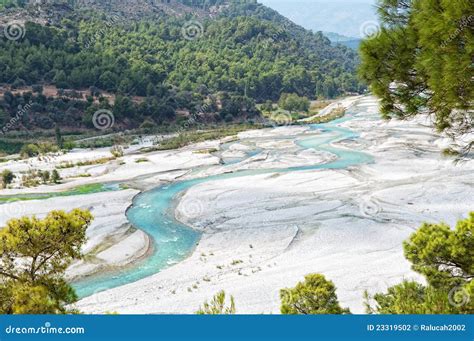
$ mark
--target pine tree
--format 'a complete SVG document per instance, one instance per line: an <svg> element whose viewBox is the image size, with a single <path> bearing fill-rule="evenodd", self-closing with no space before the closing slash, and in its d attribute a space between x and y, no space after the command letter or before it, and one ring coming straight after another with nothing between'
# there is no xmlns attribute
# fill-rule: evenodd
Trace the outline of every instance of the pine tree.
<svg viewBox="0 0 474 341"><path fill-rule="evenodd" d="M56 125L55 132L56 143L59 149L62 150L64 147L64 140L61 134L60 128L57 126Z"/></svg>
<svg viewBox="0 0 474 341"><path fill-rule="evenodd" d="M51 176L51 181L55 184L56 184L60 183L61 179L61 178L58 171L56 169L52 171Z"/></svg>
<svg viewBox="0 0 474 341"><path fill-rule="evenodd" d="M421 113L433 114L436 128L449 134L454 138L473 131L474 113L473 109L474 93L474 65L471 60L474 53L474 7L471 0L448 1L436 0L405 0L401 1L379 0L378 6L381 23L380 31L362 42L360 49L362 62L359 71L360 75L369 85L374 94L381 98L381 109L383 116L387 118L394 117L405 118ZM474 141L467 141L466 152L474 145Z"/></svg>

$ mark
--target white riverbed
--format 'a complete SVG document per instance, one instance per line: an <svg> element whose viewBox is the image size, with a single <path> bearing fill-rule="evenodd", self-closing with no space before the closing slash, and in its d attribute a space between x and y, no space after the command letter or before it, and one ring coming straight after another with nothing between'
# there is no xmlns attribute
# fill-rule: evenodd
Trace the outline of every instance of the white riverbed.
<svg viewBox="0 0 474 341"><path fill-rule="evenodd" d="M424 221L445 221L451 225L474 209L473 175L474 164L472 160L457 164L441 155L441 149L447 142L435 134L422 117L412 121L396 121L386 122L374 119L377 109L377 101L370 97L357 101L358 105L370 106L367 113L341 125L361 133L361 138L354 141L343 141L337 145L361 150L372 155L376 163L343 170L323 170L259 175L207 182L191 188L182 198L176 209L176 218L204 233L194 253L187 259L155 275L131 284L103 292L81 300L78 305L81 310L91 313L114 311L121 313L192 313L207 299L220 290L224 290L235 297L238 313L279 313L279 289L295 285L306 274L315 272L324 274L336 284L340 301L355 313L363 313L363 291L377 292L404 279L421 279L410 270L410 266L403 256L402 243ZM305 158L299 157L287 140L273 143L262 142L262 138L306 134L305 129L299 126L240 134L247 144L252 138L259 141L259 147L269 152L279 151L283 157L274 159L262 158L233 165L233 169L262 168L268 162L273 167L276 160L287 167L305 165ZM218 166L205 170L206 175L222 171ZM190 217L188 205L192 205L194 214ZM322 156L318 155L316 162L325 162Z"/></svg>
<svg viewBox="0 0 474 341"><path fill-rule="evenodd" d="M377 101L371 97L343 99L342 106L359 105L368 106L367 113L341 125L361 134L359 139L342 141L337 146L359 150L373 155L375 163L343 170L318 170L248 176L208 182L193 187L182 196L175 212L179 220L203 232L202 239L193 254L183 261L155 275L125 286L105 291L83 299L76 306L85 313L101 313L111 311L122 313L193 313L206 300L221 289L235 297L238 313L279 313L279 289L295 285L306 274L314 272L322 273L335 282L340 301L356 313L363 313L363 291L377 292L406 278L417 278L403 256L402 243L423 221L445 221L451 225L474 208L474 160L454 164L453 159L442 157L441 152L448 142L434 133L425 119L385 122L377 119ZM244 156L246 151L257 147L261 152L244 161L229 165L221 165L217 156L200 152L204 149L218 149L223 141L211 141L173 151L149 153L145 155L128 152L120 160L97 166L76 167L64 171L66 176L89 172L92 177L68 179L65 184L31 189L2 190L1 194L10 194L59 191L90 183L114 181L130 181L134 188L147 189L180 178L189 178L247 169L284 168L326 163L334 159L334 155L324 152L302 149L294 142L310 133L306 127L298 126L243 132L222 156L231 158ZM0 225L13 216L37 214L41 216L53 209L90 208L96 218L88 233L89 241L83 250L90 255L85 262L77 263L67 271L71 278L100 270L104 268L129 264L146 255L149 241L145 234L132 228L127 222L125 211L139 190L130 189L120 191L0 205ZM23 162L12 161L0 167L17 171L41 165L52 169L66 159L73 162L109 156L108 149L97 151L78 151L46 161L34 159ZM144 156L149 162L135 162Z"/></svg>

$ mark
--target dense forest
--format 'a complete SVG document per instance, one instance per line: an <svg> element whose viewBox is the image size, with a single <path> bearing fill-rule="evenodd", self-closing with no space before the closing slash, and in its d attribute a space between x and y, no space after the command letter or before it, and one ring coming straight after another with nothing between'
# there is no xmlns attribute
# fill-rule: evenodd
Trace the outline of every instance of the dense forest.
<svg viewBox="0 0 474 341"><path fill-rule="evenodd" d="M341 46L334 47L321 33L312 33L299 27L269 8L251 1L171 1L171 5L163 5L161 1L89 1L53 1L42 5L41 9L25 2L13 1L2 10L9 16L21 10L29 20L16 28L21 34L13 39L4 35L0 40L0 82L4 96L0 98L0 121L3 125L17 115L18 106L30 105L13 130L22 128L33 129L51 129L57 126L69 128L91 128L90 116L101 107L113 110L118 127L135 128L142 124L159 125L175 121L178 113L209 112L212 121L231 121L258 115L255 103L271 100L276 102L282 93L293 93L310 98L333 98L343 94L363 91L363 87L357 80L355 73L358 60L356 52ZM41 90L48 86L59 89L55 96ZM128 18L127 9L131 13L144 12L140 19ZM10 28L4 22L4 33ZM176 15L168 14L171 8Z"/></svg>

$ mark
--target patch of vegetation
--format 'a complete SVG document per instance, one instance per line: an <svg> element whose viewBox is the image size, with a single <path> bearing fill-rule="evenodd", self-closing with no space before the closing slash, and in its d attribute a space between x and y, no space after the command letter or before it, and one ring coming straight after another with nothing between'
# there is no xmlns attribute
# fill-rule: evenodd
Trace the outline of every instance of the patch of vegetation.
<svg viewBox="0 0 474 341"><path fill-rule="evenodd" d="M124 154L123 148L120 146L116 145L112 147L110 151L114 158L118 158L123 156Z"/></svg>
<svg viewBox="0 0 474 341"><path fill-rule="evenodd" d="M290 112L290 114L295 111L300 112L308 112L310 107L310 102L308 98L299 96L297 94L293 94L283 93L280 98L279 103L278 102L279 107Z"/></svg>
<svg viewBox="0 0 474 341"><path fill-rule="evenodd" d="M221 291L212 298L211 302L205 302L203 306L199 308L196 314L201 315L221 315L236 314L236 309L235 304L233 296L230 296L230 301L228 307L226 304L226 293L223 291Z"/></svg>
<svg viewBox="0 0 474 341"><path fill-rule="evenodd" d="M135 159L135 163L145 163L150 162L149 159L145 158L140 158L136 160Z"/></svg>
<svg viewBox="0 0 474 341"><path fill-rule="evenodd" d="M86 139L79 137L74 143L75 147L85 149L90 149L105 148L109 147L113 148L116 146L122 146L127 145L132 143L134 139L133 135L127 135L120 133L118 134L113 134L105 136L96 136L85 138Z"/></svg>
<svg viewBox="0 0 474 341"><path fill-rule="evenodd" d="M7 169L6 169L2 171L0 175L1 175L2 185L3 188L7 188L9 184L11 184L16 176L13 173L13 172Z"/></svg>
<svg viewBox="0 0 474 341"><path fill-rule="evenodd" d="M37 156L41 155L45 155L49 153L55 153L59 151L59 148L54 144L50 142L39 142L35 144L27 144L23 145L20 151L20 155L24 158L28 158Z"/></svg>
<svg viewBox="0 0 474 341"><path fill-rule="evenodd" d="M85 173L84 174L80 174L74 177L79 178L87 178L92 176L91 174Z"/></svg>
<svg viewBox="0 0 474 341"><path fill-rule="evenodd" d="M61 182L61 178L57 170L50 171L46 170L43 171L35 169L31 169L21 175L21 186L28 188L31 187L36 187L42 184L46 185L47 184L57 184Z"/></svg>
<svg viewBox="0 0 474 341"><path fill-rule="evenodd" d="M443 156L448 157L458 157L462 154L460 152L452 148L447 148L442 151Z"/></svg>
<svg viewBox="0 0 474 341"><path fill-rule="evenodd" d="M116 190L104 186L103 184L86 184L67 191L61 192L44 193L36 194L30 194L10 196L0 196L0 204L9 202L20 201L38 200L47 199L55 197L70 196L90 194L102 192Z"/></svg>
<svg viewBox="0 0 474 341"><path fill-rule="evenodd" d="M55 168L59 169L65 169L77 167L88 166L96 165L105 164L111 161L115 160L115 157L104 157L99 159L84 161L80 161L75 163L71 162L66 162L62 163Z"/></svg>
<svg viewBox="0 0 474 341"><path fill-rule="evenodd" d="M194 154L211 154L219 151L219 150L215 148L210 148L212 149L205 149L193 151Z"/></svg>
<svg viewBox="0 0 474 341"><path fill-rule="evenodd" d="M311 102L308 107L307 99L299 97L293 94L283 94L278 104L274 104L272 101L268 101L258 106L265 118L269 119L275 123L290 124L298 124L297 121L303 119L317 115L319 111L325 108L332 103L331 101L319 100ZM284 104L285 108L280 105ZM291 106L292 110L288 110Z"/></svg>
<svg viewBox="0 0 474 341"><path fill-rule="evenodd" d="M311 103L310 109L310 113L316 113L316 114L321 110L325 108L331 104L333 102L331 101L323 100L319 100Z"/></svg>
<svg viewBox="0 0 474 341"><path fill-rule="evenodd" d="M344 116L346 112L345 108L341 107L332 110L329 114L322 116L318 116L311 118L313 119L304 122L307 124L320 124L327 123L334 120L344 117Z"/></svg>
<svg viewBox="0 0 474 341"><path fill-rule="evenodd" d="M234 136L241 132L251 129L261 128L263 126L251 125L230 125L232 126L222 127L216 129L205 131L199 131L181 132L178 136L167 139L163 141L157 146L152 147L141 150L146 153L147 152L163 150L167 150L178 149L194 143L220 139L225 137Z"/></svg>
<svg viewBox="0 0 474 341"><path fill-rule="evenodd" d="M280 291L281 305L281 313L288 315L301 315L324 314L345 314L350 313L349 309L340 307L336 293L336 288L333 282L327 280L323 275L317 274L311 274L306 276L304 282L300 282L293 288L283 289Z"/></svg>

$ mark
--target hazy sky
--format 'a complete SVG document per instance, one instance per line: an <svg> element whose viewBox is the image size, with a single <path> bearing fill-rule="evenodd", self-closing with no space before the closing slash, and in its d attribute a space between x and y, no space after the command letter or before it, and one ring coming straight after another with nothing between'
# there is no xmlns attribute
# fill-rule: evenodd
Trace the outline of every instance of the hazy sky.
<svg viewBox="0 0 474 341"><path fill-rule="evenodd" d="M260 0L258 1L276 10L298 24L308 29L318 31L333 32L353 37L360 37L365 26L377 20L374 7L376 0Z"/></svg>
<svg viewBox="0 0 474 341"><path fill-rule="evenodd" d="M300 3L306 3L323 2L332 3L336 2L343 3L357 3L374 4L376 0L260 0L259 2L270 4L274 4L283 3L287 4Z"/></svg>

